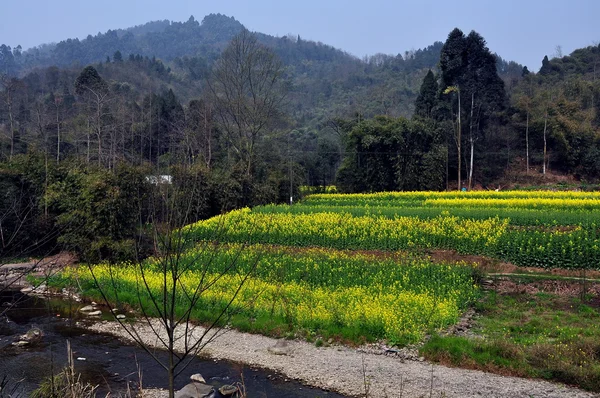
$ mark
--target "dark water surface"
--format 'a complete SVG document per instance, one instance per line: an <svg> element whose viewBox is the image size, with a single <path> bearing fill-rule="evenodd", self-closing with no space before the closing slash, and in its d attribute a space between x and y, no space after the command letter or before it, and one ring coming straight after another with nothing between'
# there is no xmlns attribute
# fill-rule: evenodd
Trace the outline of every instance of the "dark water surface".
<svg viewBox="0 0 600 398"><path fill-rule="evenodd" d="M74 357L86 360L75 360L75 369L81 376L81 380L100 386L98 396L102 397L109 391L116 393L125 391L129 382L133 386L139 382L138 365L142 373L142 385L146 388L159 387L165 389L168 385L165 371L157 365L151 357L139 347L128 345L112 336L90 332L77 326L77 322L85 322L76 310L80 304L54 299L49 300L25 296L18 292L0 292L0 314L6 312L0 319L0 384L5 376L10 387L17 386L17 396L26 396L48 377L59 372L67 363L66 340L70 341ZM189 382L189 376L195 373L201 373L209 384L217 386L239 382L242 375L249 397L287 397L294 398L317 397L340 398L345 396L305 386L295 381L289 381L282 376L267 370L253 368L234 362L196 359L176 381L176 388L181 388ZM10 345L33 327L41 329L44 335L40 344L27 348L20 348ZM158 350L157 355L164 359L166 354ZM16 303L12 306L7 310L6 303Z"/></svg>

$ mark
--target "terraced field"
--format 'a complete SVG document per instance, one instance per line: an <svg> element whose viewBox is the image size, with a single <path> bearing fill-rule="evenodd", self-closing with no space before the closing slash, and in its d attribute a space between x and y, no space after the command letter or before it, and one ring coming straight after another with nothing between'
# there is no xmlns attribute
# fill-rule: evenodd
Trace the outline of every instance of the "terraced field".
<svg viewBox="0 0 600 398"><path fill-rule="evenodd" d="M520 375L561 379L548 370L551 358L571 360L573 356L567 344L600 337L600 330L587 321L581 329L571 328L568 333L542 332L525 341L516 333L503 335L497 331L513 327L489 300L501 307L512 301L500 294L491 296L478 286L483 274L477 264L460 261L440 261L430 256L437 250L529 267L570 270L576 274L600 268L600 194L586 192L511 191L507 192L407 192L347 195L339 194L314 194L293 206L273 205L235 211L187 226L178 232L186 250L176 257L178 293L173 301L184 314L193 292L200 298L192 310L192 318L205 322L227 307L227 323L241 330L280 336L299 336L319 344L330 339L356 344L382 339L399 346L421 342L425 336L435 336L457 322L466 309L475 305L481 312L488 311L491 318L475 325L473 329L486 338L485 343L454 337L433 337L422 350L426 356L447 363L466 361L471 367L497 370ZM89 268L71 268L55 279L58 284L72 283L76 278L88 296L99 297L95 286L112 286L112 300L135 306L149 297L145 289L139 288L142 275L149 291L158 296L165 292L165 261L154 259L141 264L99 265ZM593 373L600 368L592 343L590 355L579 355ZM524 354L545 343L547 359L530 359ZM600 384L589 380L589 373L583 372L578 384L594 391ZM597 318L599 313L592 305L581 309L588 320ZM560 314L554 314L553 326L561 329ZM461 344L468 348L458 356L452 356Z"/></svg>

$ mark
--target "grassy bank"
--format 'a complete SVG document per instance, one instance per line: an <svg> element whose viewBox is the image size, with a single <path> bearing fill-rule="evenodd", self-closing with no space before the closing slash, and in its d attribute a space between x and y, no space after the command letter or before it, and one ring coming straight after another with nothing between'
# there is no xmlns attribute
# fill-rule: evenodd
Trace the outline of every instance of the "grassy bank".
<svg viewBox="0 0 600 398"><path fill-rule="evenodd" d="M477 314L470 331L466 336L446 336L434 335L420 350L427 359L450 365L478 369L504 374L540 378L562 382L593 391L600 391L600 299L598 295L600 285L562 279L512 277L497 281L493 290L486 291L475 307Z"/></svg>

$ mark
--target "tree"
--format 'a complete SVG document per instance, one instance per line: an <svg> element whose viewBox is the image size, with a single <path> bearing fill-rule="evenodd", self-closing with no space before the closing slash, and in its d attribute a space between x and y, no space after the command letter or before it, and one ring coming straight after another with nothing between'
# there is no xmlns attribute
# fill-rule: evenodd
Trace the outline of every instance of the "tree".
<svg viewBox="0 0 600 398"><path fill-rule="evenodd" d="M545 55L542 61L542 65L539 71L539 74L542 75L547 75L551 73L552 71L552 67L549 60L547 55Z"/></svg>
<svg viewBox="0 0 600 398"><path fill-rule="evenodd" d="M264 136L274 130L281 116L283 103L286 95L283 85L283 66L273 51L258 43L256 36L245 29L234 37L215 64L208 85L215 107L215 114L218 125L227 139L244 174L252 176L257 145Z"/></svg>
<svg viewBox="0 0 600 398"><path fill-rule="evenodd" d="M88 116L88 125L89 127L87 135L87 162L90 163L90 149L91 139L90 134L92 130L95 134L97 139L98 153L98 163L100 166L102 159L102 144L104 125L104 119L106 115L104 111L104 107L109 100L109 89L107 84L100 76L94 67L88 66L82 70L81 74L77 78L75 82L75 90L77 94L83 97L88 106L87 110Z"/></svg>
<svg viewBox="0 0 600 398"><path fill-rule="evenodd" d="M123 60L121 52L118 50L114 52L113 57L113 62L118 63L122 62Z"/></svg>
<svg viewBox="0 0 600 398"><path fill-rule="evenodd" d="M437 104L438 100L439 92L438 84L433 72L429 70L422 82L419 94L415 102L415 115L426 118L431 118L433 110Z"/></svg>
<svg viewBox="0 0 600 398"><path fill-rule="evenodd" d="M175 396L175 380L208 343L216 337L221 327L227 323L231 307L256 267L260 258L256 255L243 255L251 261L248 267L237 264L244 249L244 245L226 261L217 261L215 253L220 231L218 227L211 240L197 241L191 228L185 227L190 221L191 203L196 201L189 189L181 189L170 184L158 184L156 193L149 202L150 212L147 221L151 222L151 228L155 253L147 262L139 258L124 271L122 267L110 265L108 274L97 272L93 266L89 267L96 288L109 308L117 307L129 293L120 288L121 281L118 276L122 272L134 272L137 281L134 287L138 309L142 316L142 322L136 324L122 321L113 311L115 318L130 337L146 351L167 373L170 398ZM207 299L223 280L229 276L234 276L228 280L235 284L234 293L223 301L214 297ZM142 335L141 328L149 330L156 338L156 344L167 351L167 358L164 362L156 355L155 350ZM212 319L202 327L192 322L195 313L208 302L213 302L210 307L201 309L211 313Z"/></svg>
<svg viewBox="0 0 600 398"><path fill-rule="evenodd" d="M444 90L443 94L449 94L453 92L457 93L458 102L458 106L456 116L456 124L454 136L455 142L457 146L457 154L458 164L457 168L458 190L460 191L462 188L462 180L461 175L462 169L461 165L462 157L462 141L461 136L462 131L461 114L462 114L461 107L461 99L460 90L459 86L449 86Z"/></svg>
<svg viewBox="0 0 600 398"><path fill-rule="evenodd" d="M467 37L458 29L454 29L449 35L441 53L440 63L442 86L440 87L443 93L449 87L456 87L462 97L468 99L460 111L464 110L468 128L467 140L469 145L468 187L471 189L473 181L475 143L484 137L483 133L486 121L496 112L503 108L506 97L503 82L497 74L496 58L489 50L483 37L476 32L472 30Z"/></svg>
<svg viewBox="0 0 600 398"><path fill-rule="evenodd" d="M9 124L9 131L8 135L10 143L9 161L15 155L15 151L19 140L19 136L17 128L16 105L17 103L16 98L18 95L19 90L23 88L23 84L19 79L8 77L8 75L0 75L0 84L3 89L0 93L0 97L6 108Z"/></svg>
<svg viewBox="0 0 600 398"><path fill-rule="evenodd" d="M433 121L411 120L403 118L392 118L380 116L373 119L365 120L352 126L348 134L347 154L338 173L337 184L340 190L346 192L369 192L403 190L438 190L442 188L445 168L443 167L446 155L442 136Z"/></svg>
<svg viewBox="0 0 600 398"><path fill-rule="evenodd" d="M189 157L189 162L191 165L193 159L200 155L206 168L211 170L216 143L216 130L214 120L214 112L213 105L208 101L204 99L190 101L188 108L187 128L189 133L185 137L185 150Z"/></svg>

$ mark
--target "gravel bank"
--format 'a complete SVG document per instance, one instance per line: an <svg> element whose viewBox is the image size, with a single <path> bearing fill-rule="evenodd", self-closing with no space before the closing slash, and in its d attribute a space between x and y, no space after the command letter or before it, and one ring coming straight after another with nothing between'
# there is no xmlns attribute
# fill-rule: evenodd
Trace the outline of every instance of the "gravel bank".
<svg viewBox="0 0 600 398"><path fill-rule="evenodd" d="M316 387L333 390L345 395L365 396L364 373L369 385L369 396L376 397L506 397L568 397L579 398L600 396L570 387L543 381L501 376L479 371L451 368L420 361L404 360L397 357L361 352L355 349L341 346L321 347L303 341L282 341L263 336L225 330L204 348L203 352L214 358L237 361L273 370ZM92 325L91 330L117 335L129 341L127 333L115 322L104 322ZM140 325L136 329L148 344L155 344L157 339L147 325ZM203 331L197 327L194 335L198 335Z"/></svg>

